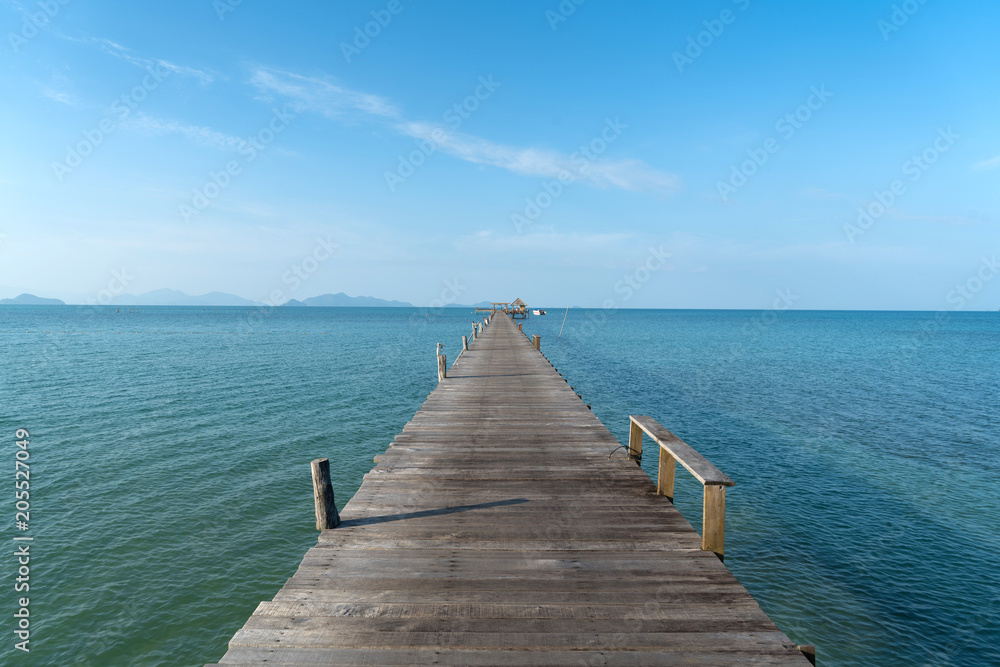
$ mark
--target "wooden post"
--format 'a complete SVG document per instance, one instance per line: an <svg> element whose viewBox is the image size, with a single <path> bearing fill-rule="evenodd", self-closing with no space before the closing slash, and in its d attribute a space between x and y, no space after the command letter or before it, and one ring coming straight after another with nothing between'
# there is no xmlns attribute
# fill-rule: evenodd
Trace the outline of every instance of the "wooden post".
<svg viewBox="0 0 1000 667"><path fill-rule="evenodd" d="M467 336L462 335L462 345L463 351L468 351L468 340Z"/></svg>
<svg viewBox="0 0 1000 667"><path fill-rule="evenodd" d="M311 469L313 486L316 521L316 528L320 530L336 528L341 521L335 504L334 493L332 487L328 458L322 458L311 461Z"/></svg>
<svg viewBox="0 0 1000 667"><path fill-rule="evenodd" d="M541 337L537 335L532 335L532 341L534 348L538 351L540 351L540 343Z"/></svg>
<svg viewBox="0 0 1000 667"><path fill-rule="evenodd" d="M443 381L447 376L446 355L442 354L437 354L438 370L438 374L439 382Z"/></svg>
<svg viewBox="0 0 1000 667"><path fill-rule="evenodd" d="M518 322L517 326L517 330L521 332L522 333L524 333L524 322Z"/></svg>
<svg viewBox="0 0 1000 667"><path fill-rule="evenodd" d="M722 559L724 554L725 500L725 486L706 484L704 490L702 540L702 550L713 551Z"/></svg>
<svg viewBox="0 0 1000 667"><path fill-rule="evenodd" d="M659 447L660 451L659 456L657 487L657 494L665 496L673 503L674 498L674 489L676 465L674 456L668 452L665 448Z"/></svg>
<svg viewBox="0 0 1000 667"><path fill-rule="evenodd" d="M643 432L639 425L630 420L629 451L629 457L637 461L637 463L641 463L642 451L642 442Z"/></svg>

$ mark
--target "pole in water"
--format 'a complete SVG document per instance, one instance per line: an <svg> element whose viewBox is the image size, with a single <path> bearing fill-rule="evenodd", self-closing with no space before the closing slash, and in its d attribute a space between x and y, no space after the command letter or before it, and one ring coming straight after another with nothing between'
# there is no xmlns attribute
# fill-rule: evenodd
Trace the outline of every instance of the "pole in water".
<svg viewBox="0 0 1000 667"><path fill-rule="evenodd" d="M565 325L566 319L568 316L569 307L567 307L566 312L564 316L564 320L561 327L559 335L558 336L556 340L561 339L561 335L563 331Z"/></svg>
<svg viewBox="0 0 1000 667"><path fill-rule="evenodd" d="M316 528L320 530L336 528L339 524L340 518L336 507L329 469L329 461L326 457L311 461L311 469L313 485L316 520Z"/></svg>

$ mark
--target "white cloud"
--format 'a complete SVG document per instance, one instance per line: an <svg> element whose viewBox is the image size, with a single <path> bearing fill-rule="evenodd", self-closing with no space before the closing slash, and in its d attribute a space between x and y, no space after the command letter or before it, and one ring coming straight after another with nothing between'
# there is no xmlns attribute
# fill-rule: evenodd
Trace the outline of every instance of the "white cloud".
<svg viewBox="0 0 1000 667"><path fill-rule="evenodd" d="M990 170L1000 167L1000 156L998 156L993 158L982 161L974 165L974 169L979 171Z"/></svg>
<svg viewBox="0 0 1000 667"><path fill-rule="evenodd" d="M299 111L308 111L320 114L332 119L350 118L359 114L387 118L396 118L399 112L384 98L343 88L328 80L304 76L275 69L260 67L252 73L250 83L255 86L262 95L269 99L274 95L293 99L291 106Z"/></svg>
<svg viewBox="0 0 1000 667"><path fill-rule="evenodd" d="M45 97L62 104L73 107L77 107L79 103L76 97L66 92L55 90L51 88L45 88L42 93L44 97Z"/></svg>
<svg viewBox="0 0 1000 667"><path fill-rule="evenodd" d="M680 186L676 176L655 169L639 160L586 159L545 149L504 145L471 135L452 131L438 124L406 119L390 101L381 97L347 89L328 80L262 67L252 72L251 83L268 99L278 96L290 99L292 108L320 114L332 119L349 121L374 120L384 123L400 134L434 143L436 149L469 163L492 166L526 176L556 178L566 174L597 187L612 187L632 191L674 192Z"/></svg>
<svg viewBox="0 0 1000 667"><path fill-rule="evenodd" d="M566 155L553 151L531 148L521 148L502 145L469 135L450 131L438 125L420 122L404 122L397 126L398 131L411 137L433 142L437 149L468 162L498 167L522 175L555 178L567 173L575 180L582 180L598 187L615 187L632 191L673 191L679 187L678 179L673 175L658 171L637 160L612 161L599 159L586 159L578 155Z"/></svg>
<svg viewBox="0 0 1000 667"><path fill-rule="evenodd" d="M153 134L173 134L182 136L199 144L224 150L237 150L244 141L242 138L228 135L206 127L191 125L172 120L161 119L140 113L123 122L123 127L142 132Z"/></svg>
<svg viewBox="0 0 1000 667"><path fill-rule="evenodd" d="M151 59L140 56L134 50L106 39L88 40L88 43L96 43L99 49L108 54L124 60L139 67L146 68L152 68L159 67L183 76L196 78L203 86L213 82L214 77L207 72L194 68L176 64L162 59Z"/></svg>

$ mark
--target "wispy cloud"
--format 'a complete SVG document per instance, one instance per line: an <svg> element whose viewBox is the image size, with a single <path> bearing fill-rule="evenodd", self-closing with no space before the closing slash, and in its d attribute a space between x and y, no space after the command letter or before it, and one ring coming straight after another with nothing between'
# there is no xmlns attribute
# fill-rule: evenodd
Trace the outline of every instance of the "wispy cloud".
<svg viewBox="0 0 1000 667"><path fill-rule="evenodd" d="M673 191L679 186L678 179L673 175L658 171L637 160L614 161L597 159L587 160L553 151L533 148L521 148L503 145L462 133L452 132L439 125L421 122L403 122L396 125L398 131L408 136L433 142L439 150L470 163L490 165L523 175L552 178L568 173L576 180L582 180L598 187L615 187L632 191Z"/></svg>
<svg viewBox="0 0 1000 667"><path fill-rule="evenodd" d="M1000 156L998 156L993 158L982 161L974 165L974 169L979 171L990 170L1000 167Z"/></svg>
<svg viewBox="0 0 1000 667"><path fill-rule="evenodd" d="M43 96L57 102L71 107L75 107L79 106L79 102L76 97L66 92L57 90L50 88L45 88L42 92Z"/></svg>
<svg viewBox="0 0 1000 667"><path fill-rule="evenodd" d="M84 44L96 48L105 53L142 68L154 68L158 67L181 76L194 78L200 82L203 86L213 82L215 77L211 73L195 68L181 65L162 59L144 57L132 49L103 38L91 38L81 39L60 35L64 39L72 42Z"/></svg>
<svg viewBox="0 0 1000 667"><path fill-rule="evenodd" d="M196 78L201 84L206 85L212 82L214 78L211 74L195 68L179 65L163 59L151 59L140 56L133 50L106 39L97 40L104 52L141 67L160 67L178 75Z"/></svg>
<svg viewBox="0 0 1000 667"><path fill-rule="evenodd" d="M202 145L225 150L236 150L245 142L242 138L222 133L207 127L192 125L173 120L163 119L140 113L129 118L123 122L123 126L135 131L151 134L169 134L178 135Z"/></svg>
<svg viewBox="0 0 1000 667"><path fill-rule="evenodd" d="M253 71L250 81L264 98L270 100L277 96L287 99L292 107L299 111L310 111L343 122L377 121L401 135L432 142L438 150L468 163L492 166L525 176L556 178L567 173L575 179L603 188L612 187L632 191L674 192L680 185L676 176L655 169L639 160L580 159L576 156L546 149L505 145L467 134L453 131L439 124L407 119L387 98L348 89L324 78L310 77L262 66Z"/></svg>
<svg viewBox="0 0 1000 667"><path fill-rule="evenodd" d="M356 119L359 115L386 118L396 118L400 115L393 105L382 97L346 89L328 80L300 75L280 70L260 67L253 72L250 81L264 98L270 100L275 95L292 99L291 106L298 111L307 111L320 114L332 119Z"/></svg>

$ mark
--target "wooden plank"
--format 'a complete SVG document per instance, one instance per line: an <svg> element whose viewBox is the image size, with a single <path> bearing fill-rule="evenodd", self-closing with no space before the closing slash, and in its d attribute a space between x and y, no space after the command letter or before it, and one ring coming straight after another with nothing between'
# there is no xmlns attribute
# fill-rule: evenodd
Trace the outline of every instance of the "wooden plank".
<svg viewBox="0 0 1000 667"><path fill-rule="evenodd" d="M691 634L702 641L686 649L700 651L710 647L701 643L733 645L748 634L763 631L752 624L740 624L729 620L733 630L728 633L713 624L705 631L696 630L697 623L681 624L676 632L606 632L539 633L530 631L535 622L515 622L508 632L421 631L402 628L398 631L388 630L344 630L339 622L325 623L312 619L313 623L294 623L281 619L257 619L234 636L230 646L281 646L285 648L409 648L414 645L433 646L444 648L477 648L487 646L495 651L518 650L574 650L582 647L624 650L678 650L681 634ZM721 635L706 640L705 635L711 632Z"/></svg>
<svg viewBox="0 0 1000 667"><path fill-rule="evenodd" d="M700 454L683 441L650 417L646 416L629 416L632 423L638 426L662 447L667 449L672 456L686 468L703 484L711 484L729 486L735 486L734 482Z"/></svg>
<svg viewBox="0 0 1000 667"><path fill-rule="evenodd" d="M724 552L725 497L726 493L726 486L707 484L704 487L703 512L702 550L712 551L721 557Z"/></svg>
<svg viewBox="0 0 1000 667"><path fill-rule="evenodd" d="M657 482L657 494L665 496L672 502L674 498L674 492L676 468L676 460L672 454L664 447L659 447L658 473Z"/></svg>
<svg viewBox="0 0 1000 667"><path fill-rule="evenodd" d="M386 650L377 648L345 649L316 649L253 647L234 647L219 664L234 667L245 665L273 665L303 667L318 667L376 665L398 667L434 664L467 667L551 667L591 665L609 667L647 667L706 666L717 667L721 664L762 665L807 665L798 651L777 645L781 638L770 635L756 635L757 643L731 643L723 647L711 647L657 651L613 651L582 648L570 651L531 651L445 650L438 647ZM710 641L719 635L710 635L706 638Z"/></svg>
<svg viewBox="0 0 1000 667"><path fill-rule="evenodd" d="M343 617L362 619L418 619L422 618L472 620L535 619L573 621L585 618L589 621L614 621L619 629L625 620L652 621L677 617L692 618L700 614L710 616L715 613L715 608L706 606L702 609L692 609L689 602L675 602L644 606L617 604L595 604L588 607L582 616L577 605L541 605L483 602L461 604L457 603L368 603L364 602L340 603L305 601L264 601L254 611L254 616ZM718 597L718 604L730 609L749 609L757 605L736 599L734 594Z"/></svg>
<svg viewBox="0 0 1000 667"><path fill-rule="evenodd" d="M642 431L639 427L633 420L630 424L630 431L628 447L629 457L637 461L641 461L642 453Z"/></svg>
<svg viewBox="0 0 1000 667"><path fill-rule="evenodd" d="M437 354L437 360L438 376L439 382L443 380L447 377L447 368L446 355L442 354Z"/></svg>

